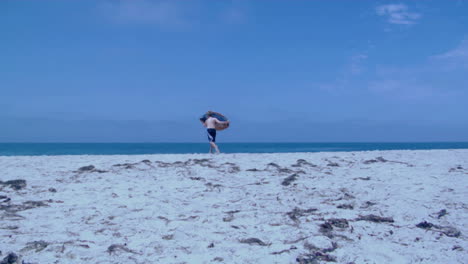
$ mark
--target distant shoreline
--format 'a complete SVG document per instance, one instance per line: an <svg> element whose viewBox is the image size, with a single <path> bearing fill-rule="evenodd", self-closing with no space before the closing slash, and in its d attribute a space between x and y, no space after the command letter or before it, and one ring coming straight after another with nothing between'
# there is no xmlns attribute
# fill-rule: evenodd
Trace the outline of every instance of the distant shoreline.
<svg viewBox="0 0 468 264"><path fill-rule="evenodd" d="M200 154L207 153L209 148L207 143L0 143L0 156L34 156L51 155L55 156L60 155L138 155L161 154ZM222 153L300 153L333 152L368 151L379 150L418 150L441 149L468 149L468 142L363 142L359 143L345 142L323 143L286 143L282 142L274 143L230 143L218 142Z"/></svg>

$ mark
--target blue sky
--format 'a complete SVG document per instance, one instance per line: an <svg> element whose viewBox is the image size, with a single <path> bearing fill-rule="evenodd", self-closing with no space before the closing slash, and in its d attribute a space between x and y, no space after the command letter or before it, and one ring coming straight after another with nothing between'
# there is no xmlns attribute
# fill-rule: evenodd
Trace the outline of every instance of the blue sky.
<svg viewBox="0 0 468 264"><path fill-rule="evenodd" d="M0 142L204 142L207 138L197 118L209 108L224 113L232 120L232 127L220 134L219 141L303 141L312 142L335 141L468 141L468 1L194 1L107 0L97 1L24 1L2 0L0 4L0 123Z"/></svg>

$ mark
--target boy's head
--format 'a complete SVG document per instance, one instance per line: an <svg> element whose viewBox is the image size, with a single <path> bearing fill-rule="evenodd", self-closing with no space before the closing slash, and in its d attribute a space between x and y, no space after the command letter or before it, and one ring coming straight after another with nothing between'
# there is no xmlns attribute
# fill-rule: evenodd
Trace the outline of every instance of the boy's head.
<svg viewBox="0 0 468 264"><path fill-rule="evenodd" d="M214 114L215 113L211 111L207 111L206 116L208 117L212 117Z"/></svg>

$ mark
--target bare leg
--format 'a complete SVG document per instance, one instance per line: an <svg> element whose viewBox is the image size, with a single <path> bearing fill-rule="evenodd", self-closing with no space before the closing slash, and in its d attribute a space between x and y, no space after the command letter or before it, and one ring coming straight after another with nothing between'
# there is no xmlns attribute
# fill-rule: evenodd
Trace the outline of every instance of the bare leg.
<svg viewBox="0 0 468 264"><path fill-rule="evenodd" d="M212 147L210 142L209 154L210 153L211 155L212 151Z"/></svg>
<svg viewBox="0 0 468 264"><path fill-rule="evenodd" d="M216 153L219 154L220 152L218 147L214 142L210 142L211 147L215 149Z"/></svg>

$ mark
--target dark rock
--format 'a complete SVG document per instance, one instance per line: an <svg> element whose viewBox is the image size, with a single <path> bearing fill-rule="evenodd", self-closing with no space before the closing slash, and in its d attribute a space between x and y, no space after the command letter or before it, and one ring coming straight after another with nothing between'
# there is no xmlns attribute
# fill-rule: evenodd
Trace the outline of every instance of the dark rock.
<svg viewBox="0 0 468 264"><path fill-rule="evenodd" d="M339 167L340 165L338 163L334 162L330 162L326 165L332 167Z"/></svg>
<svg viewBox="0 0 468 264"><path fill-rule="evenodd" d="M9 253L0 263L1 264L16 264L16 263L18 260L18 256L14 253Z"/></svg>
<svg viewBox="0 0 468 264"><path fill-rule="evenodd" d="M387 222L392 223L394 222L393 218L389 217L382 217L371 214L371 215L364 216L360 216L357 218L355 219L358 221L369 221L377 223Z"/></svg>
<svg viewBox="0 0 468 264"><path fill-rule="evenodd" d="M151 164L151 161L146 159L144 160L143 160L140 162L147 164Z"/></svg>
<svg viewBox="0 0 468 264"><path fill-rule="evenodd" d="M297 180L298 175L296 174L294 174L284 179L281 184L284 186L289 186L292 182Z"/></svg>
<svg viewBox="0 0 468 264"><path fill-rule="evenodd" d="M225 260L224 259L220 257L216 257L212 260L215 261L221 262Z"/></svg>
<svg viewBox="0 0 468 264"><path fill-rule="evenodd" d="M416 227L424 229L429 229L435 226L434 225L434 224L424 221L419 223L416 226Z"/></svg>
<svg viewBox="0 0 468 264"><path fill-rule="evenodd" d="M19 180L12 180L4 182L0 181L0 184L7 186L15 190L19 190L25 188L26 186L26 181L21 179L17 179Z"/></svg>
<svg viewBox="0 0 468 264"><path fill-rule="evenodd" d="M214 248L214 243L210 243L208 246L208 248Z"/></svg>
<svg viewBox="0 0 468 264"><path fill-rule="evenodd" d="M58 191L54 188L49 188L48 191L51 192L55 193Z"/></svg>
<svg viewBox="0 0 468 264"><path fill-rule="evenodd" d="M337 208L342 209L352 209L350 210L354 209L353 205L349 204L340 204L342 205L338 205Z"/></svg>
<svg viewBox="0 0 468 264"><path fill-rule="evenodd" d="M242 239L238 242L247 244L252 245L256 244L262 246L268 246L271 244L267 244L265 243L261 240L257 238L249 238L245 239Z"/></svg>
<svg viewBox="0 0 468 264"><path fill-rule="evenodd" d="M248 169L245 171L256 172L263 171L255 168L252 169Z"/></svg>

